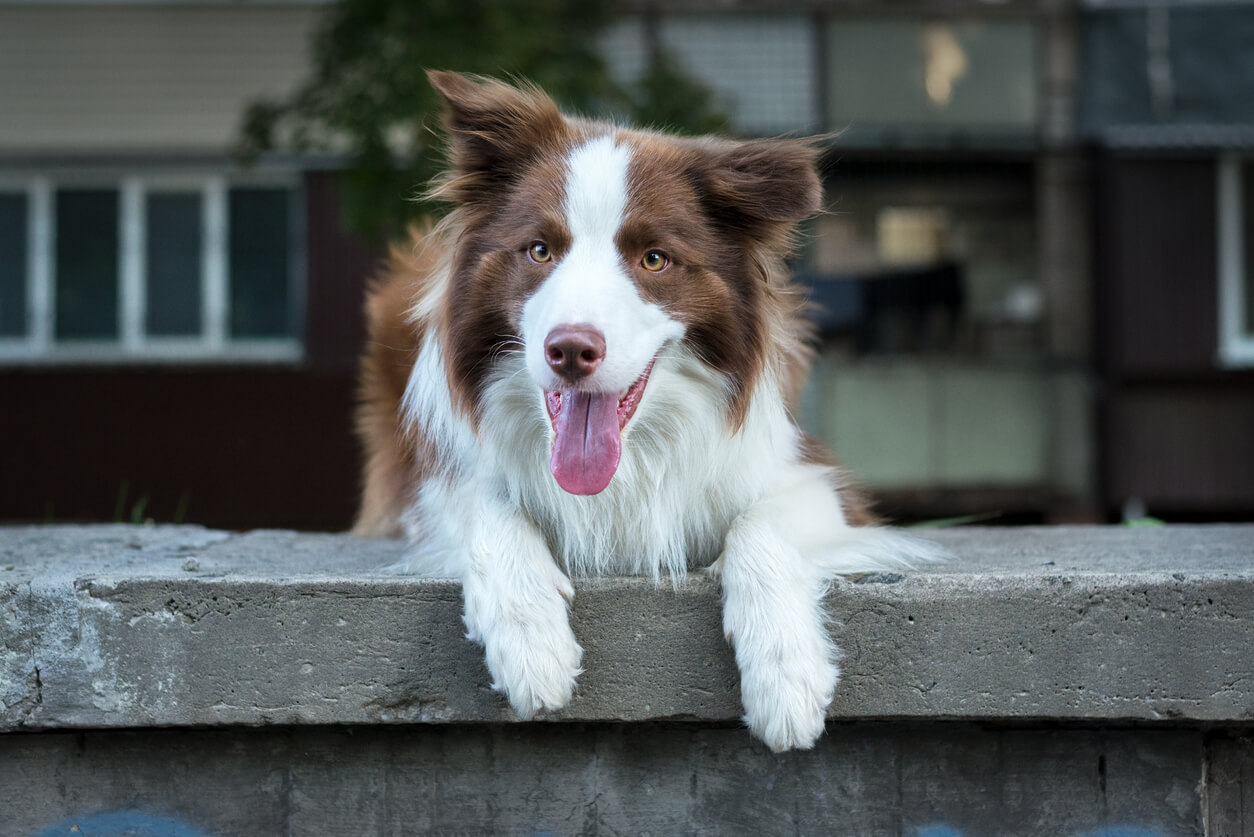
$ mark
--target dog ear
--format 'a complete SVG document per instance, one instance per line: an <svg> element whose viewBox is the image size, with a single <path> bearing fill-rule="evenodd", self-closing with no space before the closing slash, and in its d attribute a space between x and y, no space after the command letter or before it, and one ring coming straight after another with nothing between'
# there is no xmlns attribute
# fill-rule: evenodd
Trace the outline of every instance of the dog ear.
<svg viewBox="0 0 1254 837"><path fill-rule="evenodd" d="M746 233L758 230L764 233L782 227L786 229L819 211L822 204L822 187L817 171L817 164L822 150L818 139L769 139L743 142L714 149L706 164L702 177L708 202L716 218Z"/></svg>
<svg viewBox="0 0 1254 837"><path fill-rule="evenodd" d="M429 82L445 104L444 123L448 134L453 172L437 190L437 194L460 202L500 191L493 188L516 177L521 166L558 140L564 132L565 122L554 102L538 88L530 85L514 87L492 79L441 71L428 71Z"/></svg>

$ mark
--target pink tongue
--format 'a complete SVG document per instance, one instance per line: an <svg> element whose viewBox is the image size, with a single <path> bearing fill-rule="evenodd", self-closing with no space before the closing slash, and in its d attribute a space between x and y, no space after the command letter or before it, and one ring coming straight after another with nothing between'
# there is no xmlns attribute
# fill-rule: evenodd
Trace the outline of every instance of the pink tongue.
<svg viewBox="0 0 1254 837"><path fill-rule="evenodd" d="M559 485L567 492L578 495L594 495L605 489L616 471L621 456L621 433L618 416L619 399L615 393L591 393L579 391L562 391L561 408L555 423L556 438L553 444L550 468Z"/></svg>

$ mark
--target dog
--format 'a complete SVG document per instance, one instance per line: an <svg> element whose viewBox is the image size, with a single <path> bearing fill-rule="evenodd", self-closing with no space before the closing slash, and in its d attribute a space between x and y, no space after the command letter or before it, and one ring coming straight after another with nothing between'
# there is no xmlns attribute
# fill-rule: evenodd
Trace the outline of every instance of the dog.
<svg viewBox="0 0 1254 837"><path fill-rule="evenodd" d="M462 581L468 637L483 645L492 682L523 720L570 703L583 653L567 619L574 575L635 574L680 581L689 569L706 568L721 580L724 630L739 666L745 724L774 751L814 746L840 674L822 600L834 576L934 558L932 547L879 526L862 495L791 418L811 361L811 328L785 267L799 223L820 210L819 140L684 138L567 116L537 87L434 71L428 78L443 102L451 165L432 191L453 210L393 255L367 297L368 347L363 361L357 429L366 454L358 535L407 535L415 548L409 569Z"/></svg>

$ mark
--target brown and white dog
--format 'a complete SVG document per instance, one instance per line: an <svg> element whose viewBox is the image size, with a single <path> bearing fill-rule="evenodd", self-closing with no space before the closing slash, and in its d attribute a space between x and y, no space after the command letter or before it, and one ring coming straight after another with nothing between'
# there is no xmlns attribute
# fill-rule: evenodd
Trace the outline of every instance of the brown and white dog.
<svg viewBox="0 0 1254 837"><path fill-rule="evenodd" d="M816 142L687 139L566 117L540 90L446 73L429 74L445 103L452 167L435 189L454 211L393 259L368 300L370 340L364 363L359 428L368 456L358 534L407 534L415 548L408 569L462 580L468 636L483 645L493 682L522 718L566 706L572 696L583 652L568 622L572 575L627 573L680 579L689 568L708 567L722 581L725 630L739 665L746 724L773 749L809 748L821 733L839 673L821 602L832 576L932 557L930 547L875 525L867 507L798 430L789 412L809 368L808 328L784 265L797 224L821 208Z"/></svg>

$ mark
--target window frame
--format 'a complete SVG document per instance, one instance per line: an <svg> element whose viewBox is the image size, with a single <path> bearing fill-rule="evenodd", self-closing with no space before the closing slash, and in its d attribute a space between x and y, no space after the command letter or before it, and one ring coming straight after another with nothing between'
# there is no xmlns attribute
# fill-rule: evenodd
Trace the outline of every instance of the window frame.
<svg viewBox="0 0 1254 837"><path fill-rule="evenodd" d="M1226 152L1219 157L1217 165L1217 186L1218 312L1218 359L1221 366L1232 369L1254 367L1254 322L1244 322L1247 308L1247 271L1254 269L1254 265L1246 265L1246 253L1250 243L1244 241L1245 216L1247 212L1254 212L1254 206L1245 206L1244 175L1247 167L1254 167L1254 157Z"/></svg>
<svg viewBox="0 0 1254 837"><path fill-rule="evenodd" d="M296 172L252 172L248 173L167 171L74 170L0 175L0 191L27 194L26 335L19 337L0 337L0 366L43 365L189 364L296 364L304 359L304 342L301 334L304 310L306 233L303 186ZM117 339L58 341L55 336L56 300L56 191L77 188L110 188L118 191L118 334ZM290 219L288 277L288 303L294 327L291 337L245 338L231 336L229 254L229 192L234 187L282 188L288 193ZM200 262L200 334L184 336L153 336L146 333L147 305L146 199L149 194L196 192L200 196L202 235Z"/></svg>

